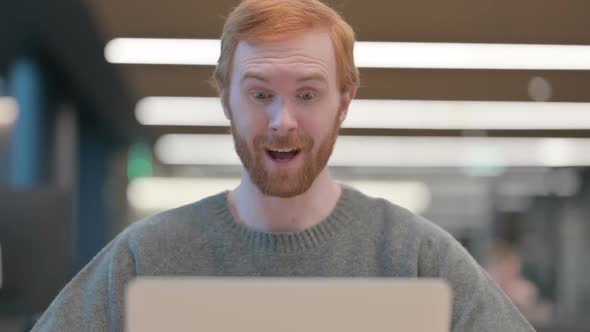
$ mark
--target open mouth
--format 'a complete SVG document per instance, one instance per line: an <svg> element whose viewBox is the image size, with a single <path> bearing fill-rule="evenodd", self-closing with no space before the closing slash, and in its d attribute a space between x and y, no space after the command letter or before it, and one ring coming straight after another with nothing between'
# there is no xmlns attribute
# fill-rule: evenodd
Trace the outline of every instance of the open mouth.
<svg viewBox="0 0 590 332"><path fill-rule="evenodd" d="M302 150L298 149L267 149L266 151L269 157L273 160L279 162L287 162L291 160L297 156L300 152Z"/></svg>

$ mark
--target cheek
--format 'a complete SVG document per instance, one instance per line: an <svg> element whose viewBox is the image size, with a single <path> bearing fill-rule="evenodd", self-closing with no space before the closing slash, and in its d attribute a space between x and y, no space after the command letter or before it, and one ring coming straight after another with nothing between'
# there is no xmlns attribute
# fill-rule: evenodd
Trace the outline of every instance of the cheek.
<svg viewBox="0 0 590 332"><path fill-rule="evenodd" d="M305 123L306 132L317 141L322 140L331 135L332 132L335 125L339 124L339 103L334 100L333 102L326 103L312 113L312 116L311 116L301 120Z"/></svg>
<svg viewBox="0 0 590 332"><path fill-rule="evenodd" d="M237 96L233 96L230 100L230 104L232 113L232 126L244 137L252 137L264 132L267 121L264 111L256 109L249 105L248 100L245 100Z"/></svg>
<svg viewBox="0 0 590 332"><path fill-rule="evenodd" d="M332 126L332 124L325 123L324 125L323 121L310 121L310 119L300 124L303 134L304 135L310 138L314 141L314 145L312 150L315 154L326 140L330 134Z"/></svg>
<svg viewBox="0 0 590 332"><path fill-rule="evenodd" d="M266 133L266 121L263 116L253 114L243 118L242 126L242 131L248 134L248 137L252 138Z"/></svg>

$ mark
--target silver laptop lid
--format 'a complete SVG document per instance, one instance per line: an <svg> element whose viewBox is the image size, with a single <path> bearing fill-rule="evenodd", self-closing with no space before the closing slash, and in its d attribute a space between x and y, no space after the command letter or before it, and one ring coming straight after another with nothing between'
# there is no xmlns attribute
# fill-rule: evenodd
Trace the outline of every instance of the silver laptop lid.
<svg viewBox="0 0 590 332"><path fill-rule="evenodd" d="M448 332L450 327L451 309L451 290L444 281L431 279L362 279L260 278L139 278L131 282L127 289L125 322L127 332L174 331L197 331L218 332L241 331L274 332L278 331L289 332L313 331L332 332L385 331Z"/></svg>

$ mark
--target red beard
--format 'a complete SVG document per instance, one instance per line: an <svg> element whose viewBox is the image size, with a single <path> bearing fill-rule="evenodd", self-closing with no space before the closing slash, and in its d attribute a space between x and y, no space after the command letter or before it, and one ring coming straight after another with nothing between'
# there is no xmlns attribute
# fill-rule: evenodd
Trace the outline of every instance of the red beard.
<svg viewBox="0 0 590 332"><path fill-rule="evenodd" d="M291 134L286 136L270 135L260 135L255 137L253 141L253 149L249 148L246 139L239 135L232 124L232 133L235 149L249 175L251 180L259 189L265 195L285 198L292 197L302 194L308 190L321 171L325 168L330 157L338 134L339 124L337 115L336 121L329 136L322 142L316 154L311 156L315 142L310 136L306 135ZM302 165L295 171L277 168L270 170L266 163L267 149L300 149L299 153L304 159Z"/></svg>

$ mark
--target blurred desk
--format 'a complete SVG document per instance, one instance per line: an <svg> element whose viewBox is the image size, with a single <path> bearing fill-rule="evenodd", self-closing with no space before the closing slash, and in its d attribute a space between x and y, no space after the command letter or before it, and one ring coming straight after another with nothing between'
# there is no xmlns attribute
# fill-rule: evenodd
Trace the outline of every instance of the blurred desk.
<svg viewBox="0 0 590 332"><path fill-rule="evenodd" d="M17 317L6 317L0 316L0 331L5 332L19 332L23 331L22 324L23 324L22 319L21 319Z"/></svg>
<svg viewBox="0 0 590 332"><path fill-rule="evenodd" d="M2 287L0 287L0 315L35 315L43 311L72 276L72 213L71 194L56 188L47 188L24 191L9 191L0 189L0 241L2 245Z"/></svg>

